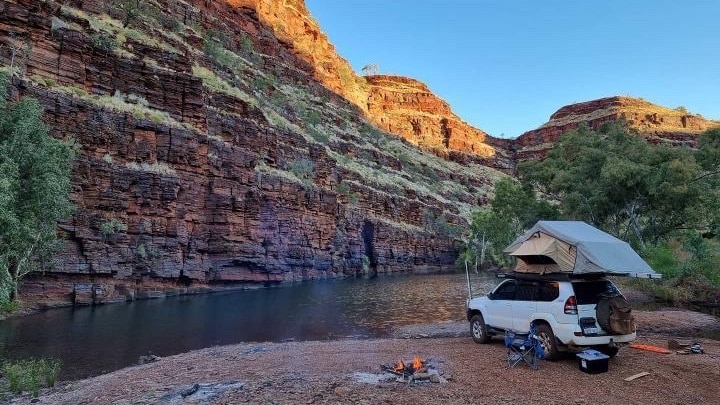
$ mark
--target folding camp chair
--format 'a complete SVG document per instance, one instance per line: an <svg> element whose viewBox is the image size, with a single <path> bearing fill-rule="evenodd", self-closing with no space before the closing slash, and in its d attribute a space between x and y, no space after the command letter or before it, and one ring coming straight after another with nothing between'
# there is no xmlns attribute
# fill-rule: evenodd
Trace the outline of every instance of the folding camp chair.
<svg viewBox="0 0 720 405"><path fill-rule="evenodd" d="M507 351L507 363L510 368L513 368L519 364L524 363L533 369L538 369L538 364L537 360L544 357L544 350L537 338L537 327L532 323L529 333L519 333L512 331L506 330L504 340Z"/></svg>

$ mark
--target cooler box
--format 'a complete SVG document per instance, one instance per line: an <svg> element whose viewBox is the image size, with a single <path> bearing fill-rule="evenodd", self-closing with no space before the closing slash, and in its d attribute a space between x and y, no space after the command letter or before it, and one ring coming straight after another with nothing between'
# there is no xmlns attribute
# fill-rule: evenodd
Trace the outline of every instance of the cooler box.
<svg viewBox="0 0 720 405"><path fill-rule="evenodd" d="M579 368L584 372L591 374L603 373L608 371L608 364L609 356L595 350L589 349L581 352L576 355L577 357Z"/></svg>

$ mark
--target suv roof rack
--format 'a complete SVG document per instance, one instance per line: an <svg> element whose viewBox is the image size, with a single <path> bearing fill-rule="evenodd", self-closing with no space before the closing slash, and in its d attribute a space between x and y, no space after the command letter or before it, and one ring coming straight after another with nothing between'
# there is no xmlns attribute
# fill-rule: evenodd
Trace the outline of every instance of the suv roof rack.
<svg viewBox="0 0 720 405"><path fill-rule="evenodd" d="M534 281L559 281L582 280L593 280L602 278L606 276L606 273L586 273L582 274L562 273L552 273L546 274L513 272L505 273L500 272L496 273L496 278L507 279L527 280Z"/></svg>

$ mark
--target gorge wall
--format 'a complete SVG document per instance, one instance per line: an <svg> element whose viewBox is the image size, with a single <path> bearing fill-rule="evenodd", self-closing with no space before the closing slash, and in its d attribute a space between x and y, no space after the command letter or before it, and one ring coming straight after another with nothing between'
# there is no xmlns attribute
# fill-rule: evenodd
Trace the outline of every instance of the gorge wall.
<svg viewBox="0 0 720 405"><path fill-rule="evenodd" d="M506 174L473 161L462 165L419 150L405 140L378 130L363 118L363 111L317 79L319 70L261 19L251 2L244 5L202 1L148 1L143 14L124 24L125 14L109 1L89 0L47 1L0 1L0 63L13 74L10 87L14 96L32 96L40 100L54 137L77 140L80 149L72 171L74 216L58 227L64 245L54 264L23 282L21 296L26 303L39 305L88 304L290 281L361 274L448 270L453 266L459 246L455 238L457 226L465 225L472 209L487 202L495 181Z"/></svg>
<svg viewBox="0 0 720 405"><path fill-rule="evenodd" d="M340 56L306 8L303 0L228 0L234 4L246 4L255 8L260 18L273 28L278 37L291 43L296 53L315 68L315 77L327 87L355 104L373 124L386 131L403 137L412 144L444 158L463 163L472 161L507 171L512 171L512 152L506 144L493 138L481 130L471 126L454 114L448 104L430 91L426 85L414 79L402 76L378 75L358 76L347 61Z"/></svg>
<svg viewBox="0 0 720 405"><path fill-rule="evenodd" d="M76 140L80 149L73 168L75 215L58 227L64 245L55 264L27 279L20 290L24 301L32 305L88 304L331 277L380 273L449 270L453 265L459 250L458 230L466 226L472 211L490 200L495 182L513 171L517 160L543 156L562 133L584 123L594 128L610 120L624 119L655 142L692 143L698 132L717 123L676 110L665 109L634 99L615 97L563 107L544 125L513 140L494 138L464 122L423 83L406 77L382 75L360 76L341 58L306 9L303 0L145 1L142 15L126 20L127 15L109 0L0 0L0 65L13 74L10 85L14 97L34 96L45 108L45 118L55 137Z"/></svg>

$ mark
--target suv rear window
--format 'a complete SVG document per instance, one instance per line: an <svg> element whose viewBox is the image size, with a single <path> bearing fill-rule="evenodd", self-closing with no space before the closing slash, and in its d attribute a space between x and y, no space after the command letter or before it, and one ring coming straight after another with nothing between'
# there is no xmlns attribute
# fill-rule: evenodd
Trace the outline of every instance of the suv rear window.
<svg viewBox="0 0 720 405"><path fill-rule="evenodd" d="M537 298L536 301L546 302L550 302L555 300L559 295L559 284L556 282L542 282L539 286Z"/></svg>
<svg viewBox="0 0 720 405"><path fill-rule="evenodd" d="M572 282L573 287L577 301L577 305L582 305L597 304L601 294L610 293L619 293L615 286L608 280L597 280L593 281Z"/></svg>

